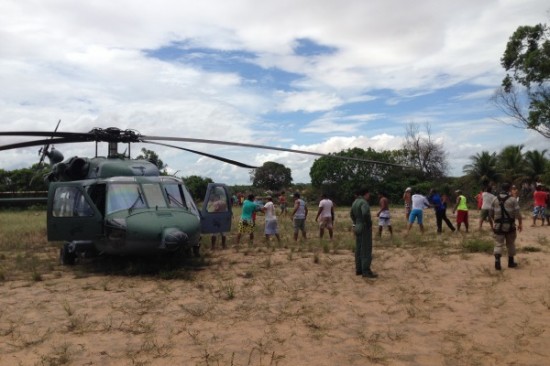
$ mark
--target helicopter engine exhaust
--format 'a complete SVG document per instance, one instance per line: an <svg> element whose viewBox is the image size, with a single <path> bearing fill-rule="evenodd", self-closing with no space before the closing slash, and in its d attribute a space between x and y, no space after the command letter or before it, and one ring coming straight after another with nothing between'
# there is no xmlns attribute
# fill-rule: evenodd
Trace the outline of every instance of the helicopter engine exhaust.
<svg viewBox="0 0 550 366"><path fill-rule="evenodd" d="M174 250L185 247L188 245L189 236L186 233L177 228L164 228L162 236L161 249Z"/></svg>

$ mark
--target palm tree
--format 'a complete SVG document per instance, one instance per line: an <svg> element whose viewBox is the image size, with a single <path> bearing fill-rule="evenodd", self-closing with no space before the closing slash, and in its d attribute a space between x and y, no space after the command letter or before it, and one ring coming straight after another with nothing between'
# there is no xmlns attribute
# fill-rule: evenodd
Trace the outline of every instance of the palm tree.
<svg viewBox="0 0 550 366"><path fill-rule="evenodd" d="M549 160L544 157L547 151L546 149L541 151L537 150L529 151L525 153L526 173L529 178L533 182L537 181L545 172Z"/></svg>
<svg viewBox="0 0 550 366"><path fill-rule="evenodd" d="M499 171L502 175L504 180L513 183L520 183L519 181L523 178L525 178L525 165L524 158L522 152L524 145L509 145L502 150L498 156L498 161L497 166Z"/></svg>
<svg viewBox="0 0 550 366"><path fill-rule="evenodd" d="M492 182L496 183L499 179L500 175L497 169L497 164L498 160L495 152L491 153L487 151L482 151L481 153L477 153L469 157L471 163L464 166L463 168L463 172L469 175L473 178L478 181L483 185L486 185Z"/></svg>

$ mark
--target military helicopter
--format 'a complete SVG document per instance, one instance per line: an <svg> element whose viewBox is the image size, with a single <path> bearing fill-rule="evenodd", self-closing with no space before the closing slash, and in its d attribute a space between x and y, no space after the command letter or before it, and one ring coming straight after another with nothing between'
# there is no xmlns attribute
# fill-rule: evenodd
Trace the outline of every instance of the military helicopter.
<svg viewBox="0 0 550 366"><path fill-rule="evenodd" d="M169 141L214 144L265 149L320 156L325 154L283 148L216 140L159 136L145 136L134 130L124 130L114 127L104 129L96 127L87 133L57 132L59 122L54 132L36 131L18 131L0 132L0 136L17 136L44 137L44 139L15 143L0 146L0 151L43 145L39 152L41 164L47 156L52 170L44 177L48 187L47 210L47 235L49 241L64 241L60 252L60 263L72 266L80 256L90 253L100 253L120 255L143 255L191 250L195 255L199 255L201 234L209 234L230 231L232 214L230 194L226 185L219 183L209 183L203 202L203 207L199 210L183 181L174 177L161 175L157 166L147 160L131 159L131 143L147 143L174 148L201 155L244 168L253 169L257 167L222 157L162 142ZM64 160L63 154L52 146L78 142L96 142L96 155L92 158L74 156ZM98 156L98 145L101 141L109 144L107 157ZM389 165L396 164L346 157L332 156L342 159ZM128 144L125 153L118 152L118 144ZM211 205L214 200L223 201L223 205ZM225 207L220 212L211 207Z"/></svg>

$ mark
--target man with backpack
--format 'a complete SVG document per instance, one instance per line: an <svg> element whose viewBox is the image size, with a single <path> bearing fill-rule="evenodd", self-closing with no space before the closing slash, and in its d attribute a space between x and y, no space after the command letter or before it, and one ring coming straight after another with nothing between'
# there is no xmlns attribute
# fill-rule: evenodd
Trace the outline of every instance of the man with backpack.
<svg viewBox="0 0 550 366"><path fill-rule="evenodd" d="M518 201L510 195L510 183L503 183L499 194L494 199L491 205L490 211L490 215L493 219L494 224L493 228L495 243L494 251L495 261L495 270L501 270L500 257L501 259L504 244L506 245L508 256L508 267L513 268L517 267L517 263L515 263L514 258L516 251L515 241L517 236L517 231L522 231L522 219ZM515 223L517 219L518 224Z"/></svg>

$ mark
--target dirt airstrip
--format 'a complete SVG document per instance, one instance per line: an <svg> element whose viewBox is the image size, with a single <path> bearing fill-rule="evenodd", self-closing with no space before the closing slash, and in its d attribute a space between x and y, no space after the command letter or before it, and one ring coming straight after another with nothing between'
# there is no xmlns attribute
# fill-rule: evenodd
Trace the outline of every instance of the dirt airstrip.
<svg viewBox="0 0 550 366"><path fill-rule="evenodd" d="M473 210L471 233L445 233L439 236L435 233L432 214L427 212L427 233L420 235L416 226L407 238L401 212L394 209L394 235L375 239L373 268L380 276L375 280L366 280L354 274L353 240L346 211L338 212L339 225L333 242L319 241L313 221L309 222L310 237L306 243L294 244L288 232L283 233L283 243L279 246L272 242L269 248L262 242L260 225L255 246L212 251L203 247L204 260L164 269L139 269L140 262L117 263L109 267L105 258L90 260L71 268L57 265L57 246L44 248L44 256L51 261L51 268L43 274L11 277L7 272L0 284L0 365L549 365L550 354L550 227L531 227L529 218L518 240L518 269L494 270L492 254L483 249L492 242L487 226L481 234L477 229L477 213ZM0 263L17 259L4 254ZM285 223L280 229L290 230Z"/></svg>

